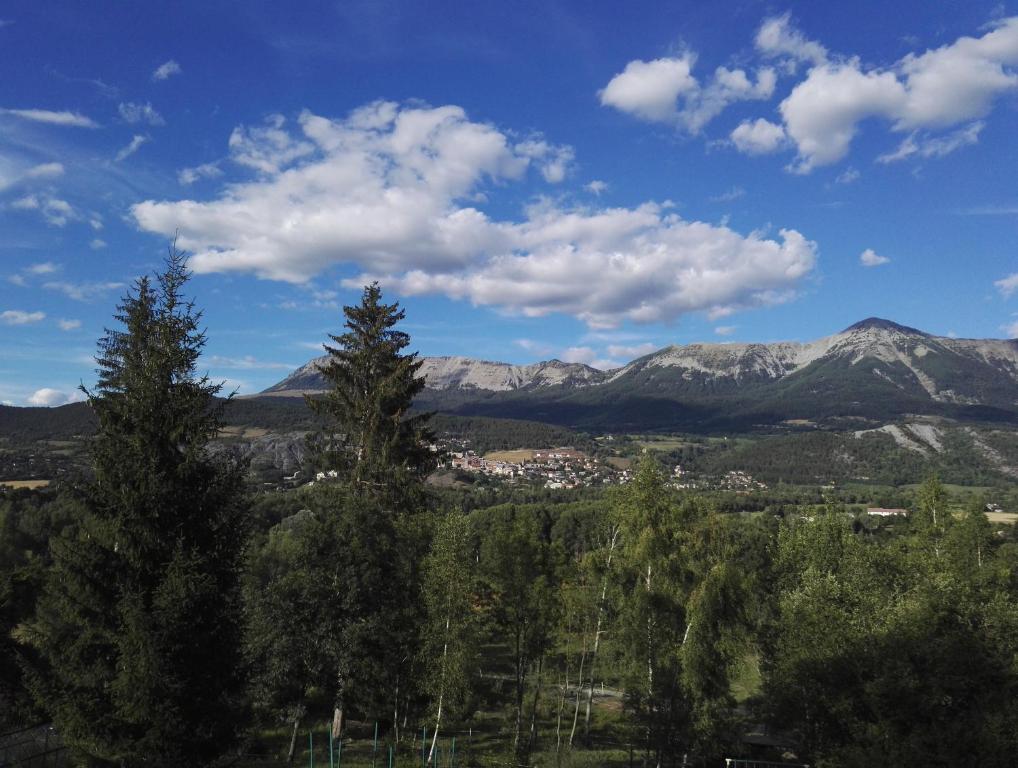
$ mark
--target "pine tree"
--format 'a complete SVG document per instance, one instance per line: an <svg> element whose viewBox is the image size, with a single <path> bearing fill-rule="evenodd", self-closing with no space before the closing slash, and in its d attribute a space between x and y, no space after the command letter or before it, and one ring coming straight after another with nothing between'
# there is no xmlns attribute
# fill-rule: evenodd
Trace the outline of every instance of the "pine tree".
<svg viewBox="0 0 1018 768"><path fill-rule="evenodd" d="M215 398L222 387L195 373L205 339L198 310L181 295L189 275L184 256L172 248L164 270L154 281L141 277L117 310L118 330L108 330L99 343L97 388L86 393L99 425L92 446L93 479L81 493L84 511L74 532L51 543L54 565L46 581L34 621L21 633L39 652L43 664L32 671L34 691L65 741L92 765L206 765L230 748L242 715L239 639L238 564L245 536L238 471L211 461L205 449L220 427L223 403Z"/></svg>
<svg viewBox="0 0 1018 768"><path fill-rule="evenodd" d="M394 502L407 501L401 496L416 489L424 475L434 467L434 460L427 444L431 438L426 426L431 414L409 414L414 398L424 387L424 381L416 376L422 364L416 353L402 354L410 342L409 335L394 328L406 315L397 303L383 304L379 285L375 283L365 287L360 305L344 307L346 333L330 336L337 346L325 345L330 359L321 370L330 387L322 399L309 398L309 406L327 421L328 433L319 436L314 451L321 465L340 470L356 491L372 492Z"/></svg>

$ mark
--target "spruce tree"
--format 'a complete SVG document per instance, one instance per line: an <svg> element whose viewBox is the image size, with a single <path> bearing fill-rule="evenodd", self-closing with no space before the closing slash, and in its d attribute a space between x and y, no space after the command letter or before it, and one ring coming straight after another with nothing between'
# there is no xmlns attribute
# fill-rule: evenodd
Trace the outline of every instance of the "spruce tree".
<svg viewBox="0 0 1018 768"><path fill-rule="evenodd" d="M423 479L434 465L427 422L431 414L409 414L414 399L424 386L416 353L405 354L410 336L394 327L406 316L397 303L385 304L378 283L365 287L360 304L344 308L346 332L330 336L336 346L326 345L330 361L321 369L330 386L324 396L308 400L310 407L324 420L324 430L309 438L316 467L337 470L338 481L319 484L308 500L313 517L298 534L298 547L311 579L322 586L322 620L316 629L333 678L321 684L334 700L333 733L339 736L345 711L352 710L376 720L409 706L409 679L423 617L420 601L420 566L427 540L419 513L425 506Z"/></svg>
<svg viewBox="0 0 1018 768"><path fill-rule="evenodd" d="M427 444L431 438L426 425L431 414L409 414L413 401L425 384L417 375L422 364L415 353L403 354L410 341L409 335L394 328L406 315L397 303L383 304L379 285L374 283L364 288L360 305L344 307L346 333L330 336L337 346L326 345L329 359L321 371L330 386L322 398L308 398L309 406L326 421L326 431L318 437L314 452L321 468L337 469L356 491L375 494L392 503L407 503L406 493L415 498L420 481L435 465Z"/></svg>
<svg viewBox="0 0 1018 768"><path fill-rule="evenodd" d="M91 765L207 765L231 747L242 713L239 641L238 565L245 536L239 472L210 459L206 449L220 427L223 402L216 399L222 387L195 373L205 339L198 310L181 295L189 275L184 256L171 248L165 270L154 280L139 278L114 315L120 327L106 332L99 344L96 391L86 393L99 425L92 446L93 479L81 492L84 511L72 533L51 542L54 564L46 581L35 618L22 634L38 651L43 663L32 671L34 691L66 743Z"/></svg>

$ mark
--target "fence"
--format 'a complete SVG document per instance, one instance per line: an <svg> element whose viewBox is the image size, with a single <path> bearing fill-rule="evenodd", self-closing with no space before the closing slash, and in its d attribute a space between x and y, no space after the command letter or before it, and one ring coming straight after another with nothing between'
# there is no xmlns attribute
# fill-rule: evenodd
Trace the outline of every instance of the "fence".
<svg viewBox="0 0 1018 768"><path fill-rule="evenodd" d="M69 751L64 747L60 739L48 724L37 724L0 735L0 768L65 768L70 765Z"/></svg>

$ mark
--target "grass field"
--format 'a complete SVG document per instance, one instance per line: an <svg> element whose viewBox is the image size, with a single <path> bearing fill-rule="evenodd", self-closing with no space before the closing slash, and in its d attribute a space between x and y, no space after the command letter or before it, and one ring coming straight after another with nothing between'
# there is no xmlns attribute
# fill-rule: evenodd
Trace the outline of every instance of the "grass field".
<svg viewBox="0 0 1018 768"><path fill-rule="evenodd" d="M534 455L535 451L530 449L520 449L516 450L496 451L487 454L483 457L488 461L498 461L515 463L519 463L532 460Z"/></svg>
<svg viewBox="0 0 1018 768"><path fill-rule="evenodd" d="M0 481L0 486L3 486L13 488L20 488L35 489L45 487L50 484L50 480L46 479L35 479L31 480L16 480Z"/></svg>
<svg viewBox="0 0 1018 768"><path fill-rule="evenodd" d="M1018 513L1000 512L987 512L986 514L990 522L997 523L1013 524L1018 523Z"/></svg>

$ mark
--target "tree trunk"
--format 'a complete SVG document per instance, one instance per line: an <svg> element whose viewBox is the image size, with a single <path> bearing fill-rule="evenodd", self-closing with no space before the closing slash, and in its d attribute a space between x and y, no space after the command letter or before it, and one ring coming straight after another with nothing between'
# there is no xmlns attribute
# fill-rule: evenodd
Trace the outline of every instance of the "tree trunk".
<svg viewBox="0 0 1018 768"><path fill-rule="evenodd" d="M596 659L602 632L603 619L605 611L608 581L611 565L620 530L619 526L614 526L611 531L605 574L602 584L602 591L598 609L598 615L590 663L590 670L588 692L586 704L584 728L584 741L589 747L590 739L590 727Z"/></svg>
<svg viewBox="0 0 1018 768"><path fill-rule="evenodd" d="M571 748L573 743L577 727L583 687L583 674L587 651L587 639L585 634L584 636L577 681L577 687L572 724L568 743Z"/></svg>
<svg viewBox="0 0 1018 768"><path fill-rule="evenodd" d="M431 745L426 763L430 765L433 760L437 743L441 721L444 696L445 678L446 667L448 651L448 639L451 622L451 616L447 614L445 630L445 641L443 647L443 652L440 679L439 694L434 731Z"/></svg>
<svg viewBox="0 0 1018 768"><path fill-rule="evenodd" d="M295 755L296 741L299 728L304 712L303 702L301 702L294 706L293 717L293 726L287 759L287 764L292 764Z"/></svg>
<svg viewBox="0 0 1018 768"><path fill-rule="evenodd" d="M526 754L529 762L529 755L531 754L536 742L536 722L539 699L542 687L542 683L543 661L544 659L543 654L539 659L535 689L532 706L530 725L530 729Z"/></svg>

